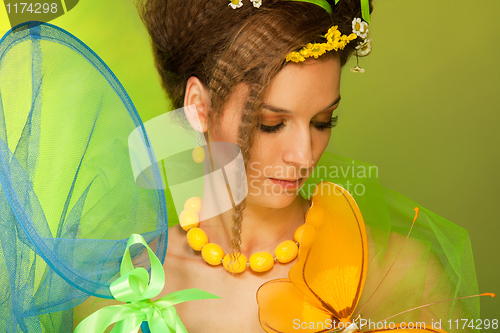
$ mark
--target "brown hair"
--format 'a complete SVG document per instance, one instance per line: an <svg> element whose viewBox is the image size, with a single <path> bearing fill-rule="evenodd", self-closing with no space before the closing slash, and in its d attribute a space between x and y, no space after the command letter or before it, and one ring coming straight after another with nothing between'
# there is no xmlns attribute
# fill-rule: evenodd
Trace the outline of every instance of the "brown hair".
<svg viewBox="0 0 500 333"><path fill-rule="evenodd" d="M272 79L286 64L285 58L288 53L301 48L309 42L325 42L323 36L332 25L337 25L341 33L351 34L353 17L361 17L360 0L341 0L336 6L333 0L329 1L333 9L332 15L317 5L302 1L263 0L260 8L254 8L250 2L246 0L241 8L233 9L228 5L229 0L146 0L137 6L152 39L152 45L157 69L160 75L163 86L175 108L183 107L186 84L189 77L195 76L207 87L212 103L211 115L209 117L209 128L217 128L225 104L234 87L243 81L249 86L249 95L244 109L238 134L238 144L241 148L245 164L249 160L254 131L258 125L258 119L264 93L267 86ZM244 202L233 210L233 238L231 243L234 251L239 252L242 215ZM339 56L342 67L354 51L356 40L337 52L328 52L322 57Z"/></svg>

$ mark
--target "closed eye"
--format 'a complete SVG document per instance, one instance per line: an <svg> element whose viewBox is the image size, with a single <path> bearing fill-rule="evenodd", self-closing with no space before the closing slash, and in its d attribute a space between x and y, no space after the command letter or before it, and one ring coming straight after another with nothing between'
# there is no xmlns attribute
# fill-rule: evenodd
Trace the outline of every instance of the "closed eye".
<svg viewBox="0 0 500 333"><path fill-rule="evenodd" d="M322 122L312 121L311 124L317 129L322 131L326 129L330 129L336 126L338 120L338 116L333 116L335 117L331 117L330 121L326 122ZM285 122L281 122L281 123L272 126L260 124L260 130L265 133L276 133L280 130L285 126Z"/></svg>
<svg viewBox="0 0 500 333"><path fill-rule="evenodd" d="M315 127L320 130L330 129L336 126L338 121L338 116L333 116L335 117L331 117L330 121L326 122L312 122Z"/></svg>
<svg viewBox="0 0 500 333"><path fill-rule="evenodd" d="M285 126L284 122L280 122L282 123L272 126L271 126L260 124L260 128L262 132L269 133L276 133L282 128Z"/></svg>

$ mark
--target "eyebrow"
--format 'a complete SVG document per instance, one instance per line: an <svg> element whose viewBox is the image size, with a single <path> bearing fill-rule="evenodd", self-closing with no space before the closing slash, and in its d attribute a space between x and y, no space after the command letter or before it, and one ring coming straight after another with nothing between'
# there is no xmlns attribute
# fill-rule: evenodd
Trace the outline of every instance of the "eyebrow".
<svg viewBox="0 0 500 333"><path fill-rule="evenodd" d="M284 109L277 107L264 103L262 107L276 113L288 114L292 114L293 112L289 110ZM340 102L341 98L341 96L339 96L331 105L324 109L318 112L318 113L326 110L334 106Z"/></svg>

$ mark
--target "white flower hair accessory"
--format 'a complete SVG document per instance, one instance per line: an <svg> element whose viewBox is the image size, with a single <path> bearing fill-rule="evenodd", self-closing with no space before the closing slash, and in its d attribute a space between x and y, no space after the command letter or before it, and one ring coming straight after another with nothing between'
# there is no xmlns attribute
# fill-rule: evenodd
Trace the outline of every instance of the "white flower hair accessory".
<svg viewBox="0 0 500 333"><path fill-rule="evenodd" d="M234 9L235 9L239 8L243 6L243 4L242 0L230 0L232 1L228 4ZM262 0L250 0L255 8L259 8L261 6L262 2Z"/></svg>
<svg viewBox="0 0 500 333"><path fill-rule="evenodd" d="M363 22L361 18L354 18L354 20L352 22L352 26L353 32L361 38L364 39L366 39L368 35L368 23L364 21Z"/></svg>
<svg viewBox="0 0 500 333"><path fill-rule="evenodd" d="M371 53L372 49L372 39L367 39L369 30L368 27L368 23L360 18L354 18L352 22L352 29L353 33L357 35L359 38L358 44L355 48L356 60L356 65L354 68L350 68L350 71L356 73L363 73L366 71L359 66L359 57L364 57Z"/></svg>
<svg viewBox="0 0 500 333"><path fill-rule="evenodd" d="M249 0L254 4L252 5L256 8L260 8L261 4L262 4L262 0Z"/></svg>
<svg viewBox="0 0 500 333"><path fill-rule="evenodd" d="M242 0L231 0L230 4L229 2L229 6L230 6L234 9L235 9L239 8L243 6L243 4Z"/></svg>
<svg viewBox="0 0 500 333"><path fill-rule="evenodd" d="M350 71L354 73L364 73L365 71L365 70L357 65L356 67L352 68L350 68Z"/></svg>
<svg viewBox="0 0 500 333"><path fill-rule="evenodd" d="M362 42L357 45L356 48L356 55L360 57L362 57L366 56L370 54L372 50L372 39L370 38L371 39L366 39Z"/></svg>

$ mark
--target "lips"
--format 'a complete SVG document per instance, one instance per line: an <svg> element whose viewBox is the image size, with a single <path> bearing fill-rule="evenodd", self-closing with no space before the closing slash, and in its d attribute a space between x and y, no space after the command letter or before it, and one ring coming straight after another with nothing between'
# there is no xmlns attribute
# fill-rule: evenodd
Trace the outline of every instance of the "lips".
<svg viewBox="0 0 500 333"><path fill-rule="evenodd" d="M273 183L280 186L285 189L289 189L296 188L298 187L300 183L303 178L295 179L296 180L279 179L273 178L269 178Z"/></svg>

